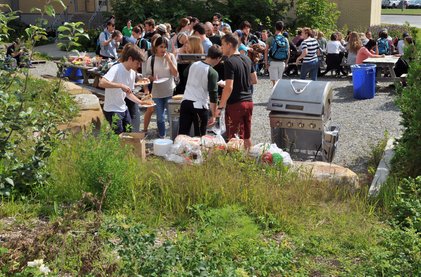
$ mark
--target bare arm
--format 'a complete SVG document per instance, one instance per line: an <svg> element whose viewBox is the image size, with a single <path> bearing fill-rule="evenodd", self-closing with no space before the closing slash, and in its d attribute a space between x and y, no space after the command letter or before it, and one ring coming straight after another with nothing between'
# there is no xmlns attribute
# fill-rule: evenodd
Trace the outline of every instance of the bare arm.
<svg viewBox="0 0 421 277"><path fill-rule="evenodd" d="M225 108L228 100L232 92L233 88L233 80L231 79L227 80L225 80L225 85L222 94L219 107Z"/></svg>
<svg viewBox="0 0 421 277"><path fill-rule="evenodd" d="M119 88L123 90L123 91L127 93L131 93L131 89L128 86L121 83L117 83L113 82L110 81L105 78L101 78L99 82L99 87L104 88Z"/></svg>
<svg viewBox="0 0 421 277"><path fill-rule="evenodd" d="M265 48L264 55L264 62L267 69L269 66L268 60L269 44L267 43Z"/></svg>
<svg viewBox="0 0 421 277"><path fill-rule="evenodd" d="M250 73L250 80L252 85L257 84L257 76L256 72L252 72L254 73Z"/></svg>
<svg viewBox="0 0 421 277"><path fill-rule="evenodd" d="M303 50L301 54L297 59L297 62L295 63L299 63L299 60L303 59L308 53L308 49L306 48L304 49Z"/></svg>
<svg viewBox="0 0 421 277"><path fill-rule="evenodd" d="M164 57L165 57L165 58L168 62L170 69L171 75L175 76L175 78L178 74L178 72L176 64L175 65L172 59L172 57L173 55L169 53L166 53Z"/></svg>

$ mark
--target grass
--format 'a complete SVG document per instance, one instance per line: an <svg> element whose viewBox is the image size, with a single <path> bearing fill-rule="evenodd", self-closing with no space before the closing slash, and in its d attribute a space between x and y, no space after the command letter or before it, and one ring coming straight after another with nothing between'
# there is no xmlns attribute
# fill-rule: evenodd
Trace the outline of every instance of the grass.
<svg viewBox="0 0 421 277"><path fill-rule="evenodd" d="M382 15L421 15L421 9L403 9L405 10L399 9L382 9Z"/></svg>
<svg viewBox="0 0 421 277"><path fill-rule="evenodd" d="M240 153L213 153L204 164L195 166L178 165L154 158L142 163L121 147L116 137L107 132L96 138L89 134L71 137L56 149L49 163L51 176L50 184L39 189L36 197L43 206L29 213L28 217L35 217L41 214L51 218L48 226L31 235L35 239L28 254L18 252L24 248L19 241L6 243L2 247L13 254L6 257L22 257L17 261L0 256L0 268L14 265L13 272L23 272L27 261L42 257L55 274L69 273L74 275L92 272L118 276L140 274L144 276L197 275L221 276L334 275L377 275L390 265L379 262L389 254L382 242L382 234L391 230L376 216L376 206L367 200L367 188L352 192L348 189L302 177L284 168L260 165ZM6 217L28 212L27 201L15 202L5 201L0 206L0 214ZM4 225L2 231L11 232ZM117 254L121 258L112 260ZM98 234L93 237L86 234Z"/></svg>

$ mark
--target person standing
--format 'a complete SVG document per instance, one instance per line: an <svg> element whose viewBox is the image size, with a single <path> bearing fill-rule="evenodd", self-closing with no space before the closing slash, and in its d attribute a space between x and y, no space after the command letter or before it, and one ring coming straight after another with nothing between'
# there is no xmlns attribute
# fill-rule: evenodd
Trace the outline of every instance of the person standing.
<svg viewBox="0 0 421 277"><path fill-rule="evenodd" d="M171 52L167 52L168 44L168 40L160 35L153 43L153 55L148 58L145 75L149 78L151 82L154 82L152 88L152 96L156 106L155 108L157 116L157 121L159 137L164 138L166 133L165 122L165 110L168 109L168 100L172 97L175 86L174 78L178 74L176 58Z"/></svg>
<svg viewBox="0 0 421 277"><path fill-rule="evenodd" d="M282 78L284 71L290 57L289 44L288 40L283 35L284 25L283 21L277 21L275 25L275 32L274 36L268 38L267 40L264 57L265 67L269 72L269 76L273 86L274 86L277 81Z"/></svg>
<svg viewBox="0 0 421 277"><path fill-rule="evenodd" d="M119 133L130 131L131 117L125 102L126 97L137 104L142 104L143 102L136 97L132 92L135 82L137 71L143 61L143 52L136 46L132 45L131 47L127 47L127 49L124 53L121 59L121 63L116 64L110 68L108 72L100 79L99 85L101 88L105 88L104 113L107 120L110 124L116 134L121 134Z"/></svg>
<svg viewBox="0 0 421 277"><path fill-rule="evenodd" d="M122 41L123 37L122 33L120 31L116 30L115 29L115 25L112 21L108 21L106 29L100 34L99 38L100 48L100 55L101 57L106 59L110 58L113 59L117 59L117 50L121 41Z"/></svg>
<svg viewBox="0 0 421 277"><path fill-rule="evenodd" d="M183 74L188 75L186 87L180 110L180 117L179 134L189 135L192 123L193 123L195 136L202 136L206 134L209 114L209 101L210 103L210 110L212 115L209 123L212 124L215 122L216 109L216 105L218 98L218 87L217 83L218 79L218 74L213 67L219 63L222 58L222 51L219 45L213 45L209 50L205 60L193 63Z"/></svg>
<svg viewBox="0 0 421 277"><path fill-rule="evenodd" d="M212 45L212 42L206 37L206 33L205 28L203 23L199 23L193 26L193 35L199 37L202 43L204 54L207 54L208 50Z"/></svg>
<svg viewBox="0 0 421 277"><path fill-rule="evenodd" d="M300 75L300 79L305 79L308 73L313 81L317 81L318 69L319 69L318 54L319 45L317 41L314 37L312 30L306 27L302 29L302 34L304 39L301 45L302 53L297 59L296 63L299 64L300 60L302 60L301 70Z"/></svg>
<svg viewBox="0 0 421 277"><path fill-rule="evenodd" d="M244 140L244 144L247 150L251 147L251 121L253 109L253 103L252 98L251 85L257 84L257 75L250 59L244 55L240 55L237 48L239 41L233 34L226 34L222 39L222 52L227 58L224 62L224 70L225 84L216 116L218 117L222 109L225 109L225 120L227 128L227 136L229 140L237 135Z"/></svg>
<svg viewBox="0 0 421 277"><path fill-rule="evenodd" d="M127 20L126 26L123 27L122 32L123 36L127 38L130 38L131 34L132 36L132 31L133 27L132 26L130 18L129 20Z"/></svg>
<svg viewBox="0 0 421 277"><path fill-rule="evenodd" d="M151 40L154 34L156 34L155 27L155 23L154 19L150 18L151 19L147 19L144 23L144 27L145 33L144 38L149 41L152 42Z"/></svg>

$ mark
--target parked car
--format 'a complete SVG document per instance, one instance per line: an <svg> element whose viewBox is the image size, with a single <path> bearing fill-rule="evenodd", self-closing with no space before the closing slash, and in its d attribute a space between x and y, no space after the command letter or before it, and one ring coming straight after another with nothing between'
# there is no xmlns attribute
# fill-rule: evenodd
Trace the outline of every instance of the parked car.
<svg viewBox="0 0 421 277"><path fill-rule="evenodd" d="M399 0L382 0L382 8L397 8L399 5L401 1Z"/></svg>
<svg viewBox="0 0 421 277"><path fill-rule="evenodd" d="M408 0L406 1L407 3L407 8L421 8L421 0Z"/></svg>

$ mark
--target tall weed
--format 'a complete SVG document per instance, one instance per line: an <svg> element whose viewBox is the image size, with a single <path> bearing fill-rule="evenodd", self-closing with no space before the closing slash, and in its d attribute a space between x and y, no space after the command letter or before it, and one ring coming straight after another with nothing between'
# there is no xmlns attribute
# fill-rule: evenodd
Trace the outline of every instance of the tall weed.
<svg viewBox="0 0 421 277"><path fill-rule="evenodd" d="M109 131L104 129L96 138L92 133L80 134L72 137L67 140L55 150L48 165L51 173L51 178L48 186L40 188L41 196L51 202L71 202L81 199L84 192L92 193L96 198L101 199L105 197L104 208L115 208L133 205L132 193L133 187L138 181L138 162L128 148L122 146L118 137Z"/></svg>

